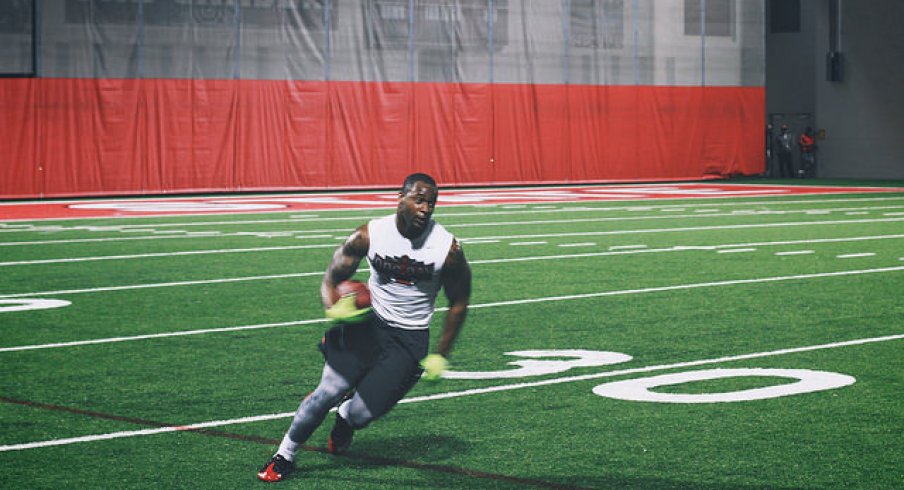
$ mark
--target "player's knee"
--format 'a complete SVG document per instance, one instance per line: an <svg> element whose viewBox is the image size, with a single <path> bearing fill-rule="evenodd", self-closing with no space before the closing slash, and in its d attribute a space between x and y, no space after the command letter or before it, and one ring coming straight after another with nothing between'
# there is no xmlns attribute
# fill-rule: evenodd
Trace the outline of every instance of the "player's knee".
<svg viewBox="0 0 904 490"><path fill-rule="evenodd" d="M351 388L350 383L338 373L326 364L320 383L314 391L308 398L310 402L318 405L335 406L348 392Z"/></svg>
<svg viewBox="0 0 904 490"><path fill-rule="evenodd" d="M375 417L374 415L359 396L355 396L345 403L340 408L340 414L352 428L356 430L365 428L369 423L373 421Z"/></svg>

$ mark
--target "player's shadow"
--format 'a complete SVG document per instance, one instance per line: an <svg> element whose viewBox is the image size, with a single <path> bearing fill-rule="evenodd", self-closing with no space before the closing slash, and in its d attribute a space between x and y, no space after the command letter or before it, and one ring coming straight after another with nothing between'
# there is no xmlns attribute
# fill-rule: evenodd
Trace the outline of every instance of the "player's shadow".
<svg viewBox="0 0 904 490"><path fill-rule="evenodd" d="M420 434L422 435L401 436L355 441L351 449L343 456L351 464L361 464L371 466L403 466L411 464L413 460L424 461L441 462L453 457L470 451L472 446L468 441L443 434Z"/></svg>
<svg viewBox="0 0 904 490"><path fill-rule="evenodd" d="M800 490L800 487L756 484L730 484L637 477L601 474L592 470L582 475L552 475L527 477L516 474L495 474L443 463L472 450L472 444L462 439L443 434L422 434L416 435L356 440L348 452L340 456L330 457L331 461L322 460L318 463L311 461L304 465L300 481L305 477L326 478L340 489L345 482L350 486L360 484L362 476L353 474L355 470L363 470L371 484L389 486L397 488L462 489L480 488L506 490L517 488L547 488L567 490L599 489L644 490ZM405 468L429 474L428 478L395 473L385 476L380 472L367 471L381 468ZM325 453L325 448L317 448L316 452Z"/></svg>
<svg viewBox="0 0 904 490"><path fill-rule="evenodd" d="M330 457L331 461L304 464L303 472L309 477L317 475L322 478L328 478L341 487L346 478L350 484L359 482L360 476L349 477L345 470L361 470L365 471L383 468L406 468L418 471L427 471L432 475L426 487L424 482L417 478L400 482L397 475L381 483L402 488L471 488L470 486L462 487L462 475L460 470L453 466L447 466L441 463L456 455L460 455L471 450L471 444L464 440L446 435L422 434L421 435L401 436L362 440L356 439L348 452L338 456ZM325 448L317 448L316 452L325 453ZM368 478L375 478L374 474L369 474Z"/></svg>

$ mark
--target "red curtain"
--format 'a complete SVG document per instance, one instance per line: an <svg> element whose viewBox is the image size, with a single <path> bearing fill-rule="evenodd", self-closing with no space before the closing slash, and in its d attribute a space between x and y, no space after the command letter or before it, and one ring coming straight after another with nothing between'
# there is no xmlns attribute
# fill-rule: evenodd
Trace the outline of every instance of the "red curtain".
<svg viewBox="0 0 904 490"><path fill-rule="evenodd" d="M765 92L763 87L700 87L303 81L149 79L40 79L0 79L0 198L224 191L395 187L408 172L423 171L433 174L442 186L696 179L760 173L765 169L762 132L765 125Z"/></svg>

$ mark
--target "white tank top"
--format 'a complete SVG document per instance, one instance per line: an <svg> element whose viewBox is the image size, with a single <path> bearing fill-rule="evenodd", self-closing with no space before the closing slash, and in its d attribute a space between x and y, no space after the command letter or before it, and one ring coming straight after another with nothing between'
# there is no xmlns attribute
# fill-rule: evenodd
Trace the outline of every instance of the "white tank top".
<svg viewBox="0 0 904 490"><path fill-rule="evenodd" d="M396 215L385 216L368 222L370 244L367 256L371 274L368 283L374 312L391 326L406 329L427 329L435 308L435 301L441 286L440 273L454 238L446 229L431 219L422 235L412 241L398 233L396 226Z"/></svg>

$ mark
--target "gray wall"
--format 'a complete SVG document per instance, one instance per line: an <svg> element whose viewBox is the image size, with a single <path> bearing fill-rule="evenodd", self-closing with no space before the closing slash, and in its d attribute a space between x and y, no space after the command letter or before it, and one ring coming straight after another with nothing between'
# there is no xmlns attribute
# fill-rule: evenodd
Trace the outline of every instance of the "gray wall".
<svg viewBox="0 0 904 490"><path fill-rule="evenodd" d="M825 130L826 140L816 142L819 148L817 176L831 178L904 179L904 23L904 0L873 0L869 2L841 0L841 51L843 55L843 80L839 83L826 81L825 55L829 48L829 2L835 0L801 0L801 33L769 33L767 12L766 59L767 113L812 113L815 118L814 128Z"/></svg>

